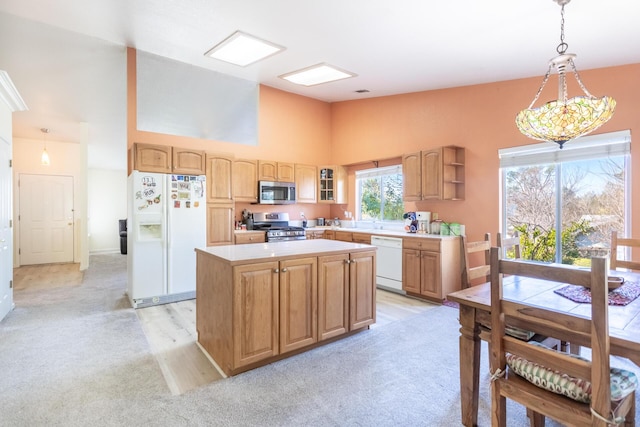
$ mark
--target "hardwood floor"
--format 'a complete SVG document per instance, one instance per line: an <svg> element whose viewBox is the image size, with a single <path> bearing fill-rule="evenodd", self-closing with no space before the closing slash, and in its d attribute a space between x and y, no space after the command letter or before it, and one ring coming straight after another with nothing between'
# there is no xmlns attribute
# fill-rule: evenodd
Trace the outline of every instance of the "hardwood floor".
<svg viewBox="0 0 640 427"><path fill-rule="evenodd" d="M173 303L137 309L136 314L140 321L151 350L158 363L172 395L178 395L223 378L220 373L196 344L197 338L195 319L196 304L194 299ZM52 264L48 265L24 266L14 270L14 290L39 290L63 286L81 286L83 273L79 271L79 264ZM378 289L376 295L377 306L376 321L370 328L379 328L401 319L418 314L438 305L417 299Z"/></svg>
<svg viewBox="0 0 640 427"><path fill-rule="evenodd" d="M47 289L59 287L79 286L83 278L83 272L79 270L79 264L75 263L69 263L65 264L57 264L31 265L23 266L14 269L14 290L27 290Z"/></svg>
<svg viewBox="0 0 640 427"><path fill-rule="evenodd" d="M135 310L141 322L151 349L157 360L173 395L178 395L219 379L223 377L196 344L197 337L195 321L195 299L139 309ZM381 327L395 321L420 313L438 305L413 298L378 289L376 295L377 308L376 317L376 322L371 328Z"/></svg>

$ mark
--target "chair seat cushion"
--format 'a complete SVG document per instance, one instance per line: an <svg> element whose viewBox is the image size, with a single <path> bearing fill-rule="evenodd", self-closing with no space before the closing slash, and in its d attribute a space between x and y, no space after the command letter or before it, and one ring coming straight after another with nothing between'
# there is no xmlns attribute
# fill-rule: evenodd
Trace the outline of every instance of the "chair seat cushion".
<svg viewBox="0 0 640 427"><path fill-rule="evenodd" d="M541 365L512 354L507 354L506 357L507 364L512 371L524 378L533 384L544 389L563 395L580 402L587 403L591 403L591 383L586 380L573 377L558 371L553 370ZM611 395L612 401L619 401L631 393L636 389L638 381L636 375L632 372L617 368L611 368ZM584 360L588 360L577 355L568 354L572 357L574 357ZM547 348L538 343L532 343L532 345L536 345Z"/></svg>

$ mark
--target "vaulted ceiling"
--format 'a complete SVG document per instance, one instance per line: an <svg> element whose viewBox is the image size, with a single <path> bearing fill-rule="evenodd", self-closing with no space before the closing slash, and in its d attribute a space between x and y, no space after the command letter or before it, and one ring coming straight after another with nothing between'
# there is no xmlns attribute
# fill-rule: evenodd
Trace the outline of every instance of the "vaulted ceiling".
<svg viewBox="0 0 640 427"><path fill-rule="evenodd" d="M125 80L122 58L125 46L321 100L333 102L544 75L548 60L555 55L560 36L560 7L552 0L433 1L329 0L318 2L291 0L253 1L211 0L55 0L3 0L0 4L0 69L8 71L30 109L14 118L14 137L40 139L40 127L52 128L52 139L74 142L78 139L78 123L87 123L90 136L89 166L122 168L120 160L108 161L115 140L119 146L126 136L123 106L125 94L119 90ZM569 51L579 54L576 63L579 70L640 62L640 3L635 0L574 0L565 7L565 30ZM205 52L238 29L286 47L284 52L244 68L205 57ZM309 87L298 86L277 77L282 74L322 62L326 62L357 74L355 78ZM73 63L91 64L91 75L75 73ZM523 108L531 99L522 99Z"/></svg>

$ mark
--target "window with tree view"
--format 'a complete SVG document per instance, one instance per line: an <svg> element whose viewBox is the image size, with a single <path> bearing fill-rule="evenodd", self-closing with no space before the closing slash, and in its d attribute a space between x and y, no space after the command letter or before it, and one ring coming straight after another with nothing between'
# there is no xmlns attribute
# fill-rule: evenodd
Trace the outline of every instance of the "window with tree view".
<svg viewBox="0 0 640 427"><path fill-rule="evenodd" d="M505 156L500 152L503 177L503 230L508 236L520 234L522 258L584 266L589 266L591 256L606 255L610 245L611 230L615 230L623 236L627 229L627 183L629 142L625 132L621 142L617 137L601 135L583 138L565 146L562 151L555 147L546 152L539 149L543 144L534 145L539 148L534 150L521 147ZM618 135L622 132L607 135Z"/></svg>
<svg viewBox="0 0 640 427"><path fill-rule="evenodd" d="M356 205L357 219L365 221L401 221L404 210L404 204L402 198L402 168L401 165L356 171Z"/></svg>

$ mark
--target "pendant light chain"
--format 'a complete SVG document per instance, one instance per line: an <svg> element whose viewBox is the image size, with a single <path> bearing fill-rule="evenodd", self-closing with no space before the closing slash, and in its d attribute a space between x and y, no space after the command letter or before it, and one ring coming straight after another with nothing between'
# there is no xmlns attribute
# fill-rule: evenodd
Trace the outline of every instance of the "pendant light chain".
<svg viewBox="0 0 640 427"><path fill-rule="evenodd" d="M565 42L564 27L565 23L564 10L565 5L563 4L562 3L561 10L561 25L560 44L556 47L557 53L561 55L565 54L568 48L568 44Z"/></svg>

